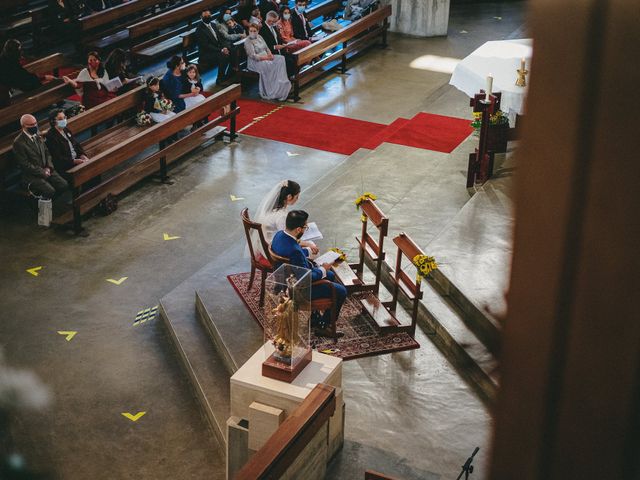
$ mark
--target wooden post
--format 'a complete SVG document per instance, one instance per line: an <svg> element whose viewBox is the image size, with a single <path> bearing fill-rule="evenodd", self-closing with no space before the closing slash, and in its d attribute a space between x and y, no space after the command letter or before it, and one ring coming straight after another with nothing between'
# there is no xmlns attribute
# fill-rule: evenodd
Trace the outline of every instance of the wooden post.
<svg viewBox="0 0 640 480"><path fill-rule="evenodd" d="M347 67L347 41L345 40L342 44L342 49L344 53L342 55L341 60L341 64L340 69L342 74L346 73Z"/></svg>

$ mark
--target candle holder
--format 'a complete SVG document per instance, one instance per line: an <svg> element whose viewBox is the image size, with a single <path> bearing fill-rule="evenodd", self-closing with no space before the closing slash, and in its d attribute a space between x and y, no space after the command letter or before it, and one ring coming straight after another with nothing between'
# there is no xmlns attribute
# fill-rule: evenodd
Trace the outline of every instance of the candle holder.
<svg viewBox="0 0 640 480"><path fill-rule="evenodd" d="M525 87L526 85L526 75L530 72L524 68L520 68L522 69L517 69L517 73L518 75L516 80L515 85L521 87Z"/></svg>

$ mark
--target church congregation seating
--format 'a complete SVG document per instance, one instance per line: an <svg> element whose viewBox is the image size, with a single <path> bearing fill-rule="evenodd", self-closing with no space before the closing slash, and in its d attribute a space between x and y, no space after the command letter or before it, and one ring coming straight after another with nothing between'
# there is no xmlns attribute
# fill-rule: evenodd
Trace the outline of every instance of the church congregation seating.
<svg viewBox="0 0 640 480"><path fill-rule="evenodd" d="M240 86L234 86L210 97L205 101L165 122L144 128L136 125L134 115L141 107L144 87L137 87L105 103L69 119L69 126L75 134L83 136L82 144L92 161L78 166L67 172L72 181L73 198L72 209L55 219L56 223L72 222L76 232L81 230L81 217L110 195L117 195L141 179L158 172L165 178L167 165L209 138L215 126L231 118L230 136L235 137L236 100L240 97ZM77 18L79 44L75 45L77 53L95 49L105 57L116 46L124 46L133 64L140 65L165 58L175 49L194 59L194 32L202 11L209 10L218 16L220 7L226 4L238 8L236 3L219 0L160 1L155 0L132 0ZM19 185L20 175L12 161L12 142L19 132L17 122L23 114L30 113L39 118L42 133L46 131L44 117L52 107L70 105L69 98L75 98L76 91L60 78L64 74L74 79L81 67L75 66L63 53L54 53L25 64L23 68L37 75L51 74L56 77L35 90L14 95L0 111L0 191L29 196ZM338 63L344 72L347 57L360 51L381 36L384 44L390 7L384 7L295 53L297 71L293 80L294 98L298 100L300 87ZM341 0L326 0L309 6L307 14L318 37L322 36L321 24L323 20L336 17L343 7ZM0 7L9 17L42 7L39 11L46 16L46 3L39 0L9 0ZM168 146L164 140L227 105L232 105L232 109ZM161 143L159 150L141 160L137 158L149 147ZM235 64L238 75L258 75ZM44 16L44 29L50 28ZM98 134L98 128L107 126L105 130ZM31 48L36 46L34 33Z"/></svg>

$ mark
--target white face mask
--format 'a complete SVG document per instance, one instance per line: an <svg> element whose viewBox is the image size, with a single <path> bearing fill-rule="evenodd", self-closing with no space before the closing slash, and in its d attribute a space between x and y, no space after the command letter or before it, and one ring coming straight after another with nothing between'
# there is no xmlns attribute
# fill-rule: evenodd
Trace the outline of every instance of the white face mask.
<svg viewBox="0 0 640 480"><path fill-rule="evenodd" d="M289 15L291 14L283 14L283 19L285 20L289 20L291 16Z"/></svg>
<svg viewBox="0 0 640 480"><path fill-rule="evenodd" d="M258 34L251 32L253 33L249 33L249 37L252 39L257 39Z"/></svg>

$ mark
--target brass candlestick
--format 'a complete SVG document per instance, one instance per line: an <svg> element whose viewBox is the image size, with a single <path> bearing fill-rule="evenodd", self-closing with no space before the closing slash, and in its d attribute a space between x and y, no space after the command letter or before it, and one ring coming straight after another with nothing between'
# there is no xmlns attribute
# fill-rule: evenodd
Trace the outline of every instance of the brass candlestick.
<svg viewBox="0 0 640 480"><path fill-rule="evenodd" d="M529 72L529 71L523 68L521 69L517 69L517 72L518 76L515 83L516 86L525 87L526 85L526 76Z"/></svg>

